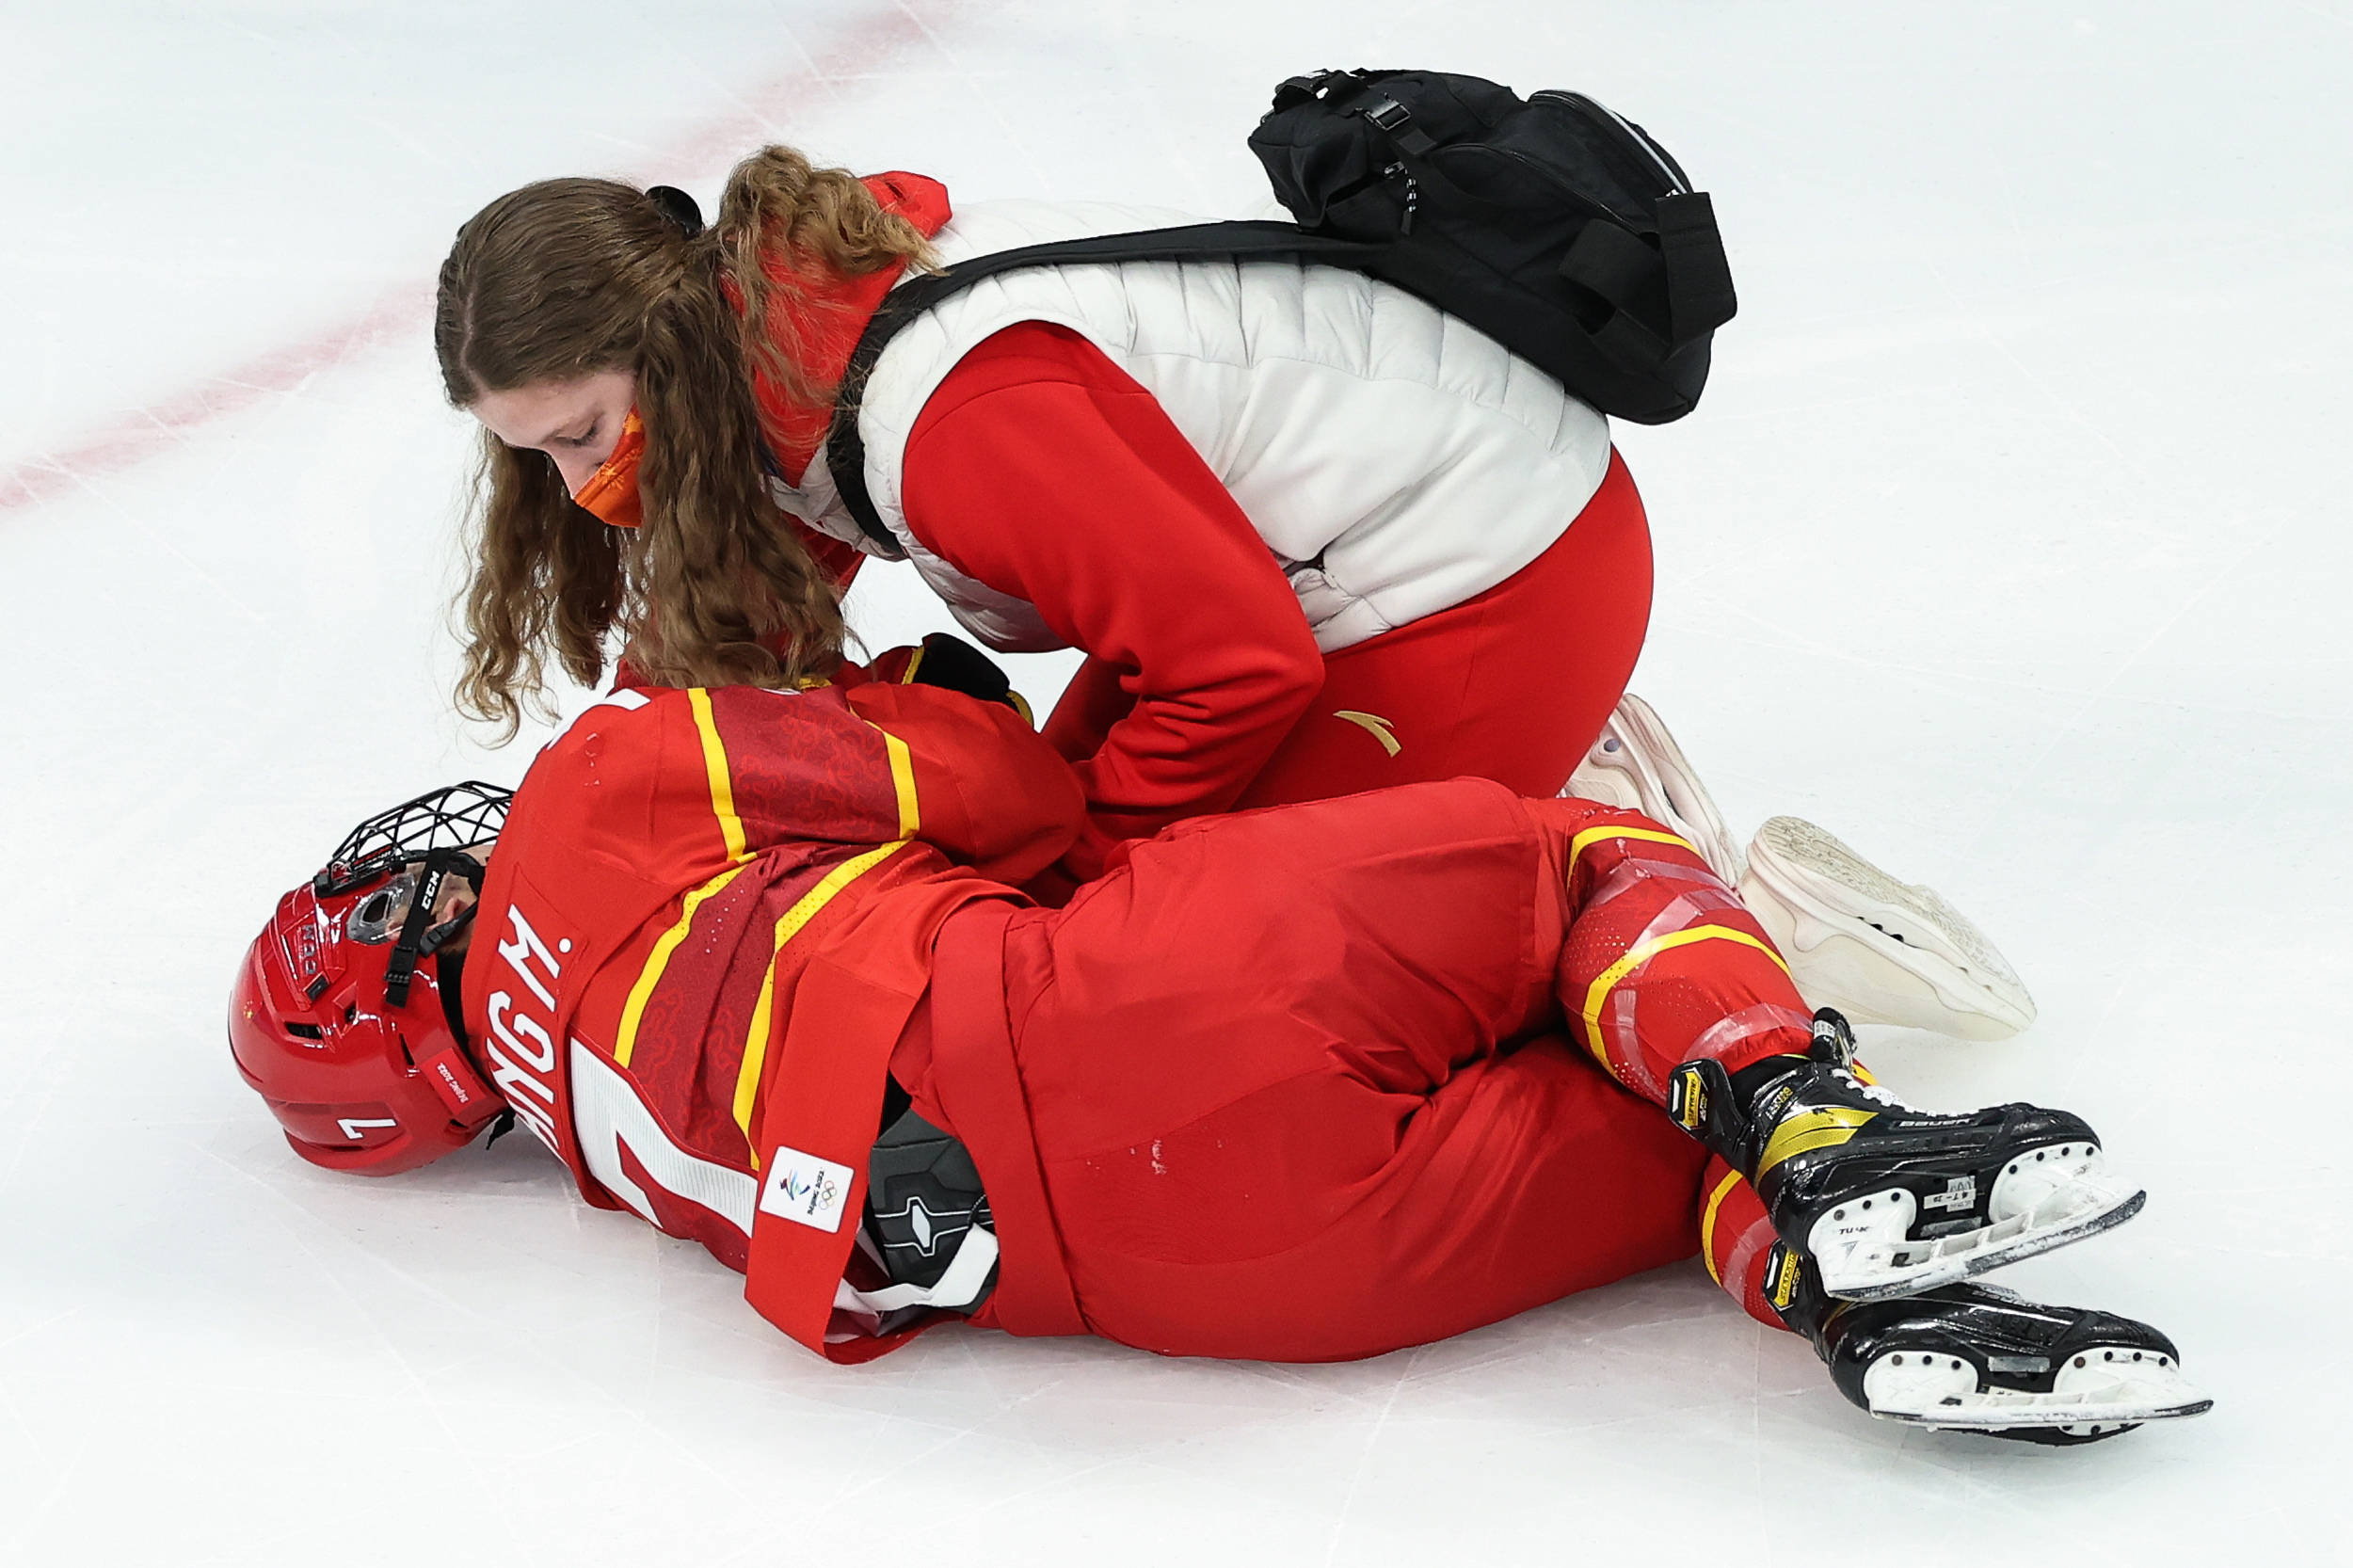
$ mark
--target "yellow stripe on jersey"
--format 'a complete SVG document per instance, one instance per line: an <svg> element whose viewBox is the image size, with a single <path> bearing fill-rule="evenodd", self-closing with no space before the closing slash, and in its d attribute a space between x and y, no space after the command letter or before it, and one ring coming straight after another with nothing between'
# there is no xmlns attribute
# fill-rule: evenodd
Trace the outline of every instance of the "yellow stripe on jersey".
<svg viewBox="0 0 2353 1568"><path fill-rule="evenodd" d="M706 688L690 688L688 694L700 739L713 810L717 818L728 858L739 862L748 858L744 832L732 797L731 777L727 753L717 729L710 695Z"/></svg>
<svg viewBox="0 0 2353 1568"><path fill-rule="evenodd" d="M772 1019L776 954L849 884L909 842L903 839L867 852L837 866L778 919L775 930L772 962L763 980L748 1031L733 1102L733 1117L745 1137L755 1171L759 1168L760 1150L752 1132L751 1118L757 1096Z"/></svg>
<svg viewBox="0 0 2353 1568"><path fill-rule="evenodd" d="M1712 1240L1719 1209L1733 1188L1741 1178L1738 1171L1728 1171L1725 1176L1707 1196L1704 1208L1702 1224L1702 1254L1704 1262L1715 1282L1721 1286L1722 1279L1713 1254Z"/></svg>
<svg viewBox="0 0 2353 1568"><path fill-rule="evenodd" d="M1563 882L1573 879L1577 862L1584 851L1593 843L1613 840L1629 840L1669 844L1680 847L1697 856L1698 852L1687 840L1666 831L1619 825L1607 825L1589 828L1578 833L1573 838Z"/></svg>
<svg viewBox="0 0 2353 1568"><path fill-rule="evenodd" d="M1766 954L1786 973L1786 965L1769 944L1755 936L1728 927L1706 925L1668 933L1636 945L1591 984L1582 1011L1590 1051L1613 1077L1618 1076L1609 1058L1600 1025L1601 1013L1610 992L1637 968L1661 952L1705 940L1724 940L1750 947Z"/></svg>
<svg viewBox="0 0 2353 1568"><path fill-rule="evenodd" d="M876 727L885 743L896 797L899 824L899 838L903 840L914 839L920 830L920 819L910 750L903 740Z"/></svg>
<svg viewBox="0 0 2353 1568"><path fill-rule="evenodd" d="M675 950L686 938L700 904L722 890L744 867L739 862L684 896L679 920L657 939L627 999L616 1032L614 1055L616 1064L625 1067L630 1064L638 1028L645 1009Z"/></svg>

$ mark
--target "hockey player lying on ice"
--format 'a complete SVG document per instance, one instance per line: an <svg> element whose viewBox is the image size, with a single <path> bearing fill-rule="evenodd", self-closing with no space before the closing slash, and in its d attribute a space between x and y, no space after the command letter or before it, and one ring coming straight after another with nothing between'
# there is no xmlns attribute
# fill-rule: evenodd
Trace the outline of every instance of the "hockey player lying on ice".
<svg viewBox="0 0 2353 1568"><path fill-rule="evenodd" d="M1449 1336L1695 1253L1753 1316L1807 1336L1847 1397L1877 1415L2041 1442L2075 1442L2206 1408L2162 1334L2111 1314L2030 1304L1968 1276L2121 1223L2142 1198L2103 1176L2098 1137L2075 1116L2015 1104L1959 1117L1915 1113L1849 1069L1844 1021L1808 1011L1758 924L1690 846L1640 815L1577 799L1523 799L1484 779L1430 783L1180 824L1124 848L1063 908L1035 906L1016 889L1066 851L1086 809L1071 768L1003 701L1001 676L944 637L806 690L619 688L543 750L516 793L457 785L363 823L317 878L287 895L250 951L230 1013L233 1053L305 1160L382 1175L439 1159L509 1114L559 1154L591 1205L630 1210L744 1272L751 1305L812 1352L854 1363L956 1316L1020 1336L1090 1333L1161 1353L1301 1361L1363 1357Z"/></svg>

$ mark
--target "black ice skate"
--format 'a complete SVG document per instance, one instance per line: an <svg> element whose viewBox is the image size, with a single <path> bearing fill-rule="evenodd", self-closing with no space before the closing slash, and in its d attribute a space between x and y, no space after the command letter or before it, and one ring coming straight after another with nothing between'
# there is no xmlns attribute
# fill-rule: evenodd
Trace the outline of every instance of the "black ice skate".
<svg viewBox="0 0 2353 1568"><path fill-rule="evenodd" d="M1780 1236L1812 1258L1830 1295L1858 1301L1915 1294L2077 1240L2122 1223L2139 1209L2146 1196L2107 1177L2098 1139L2086 1123L2070 1113L2015 1103L1949 1116L1919 1112L1851 1072L1852 1039L1843 1017L1827 1008L1817 1015L1810 1059L1760 1088L1747 1106L1736 1106L1729 1078L1715 1062L1686 1063L1674 1075L1670 1109L1683 1125L1752 1178Z"/></svg>
<svg viewBox="0 0 2353 1568"><path fill-rule="evenodd" d="M2044 1445L2073 1445L2108 1438L2145 1421L2200 1415L2214 1402L2183 1375L2174 1343L2151 1326L2104 1311L2041 1304L1996 1287L1961 1282L1893 1302L1853 1303L1828 1297L1811 1267L1783 1242L1769 1263L1765 1289L1788 1325L1810 1339L1843 1396L1876 1417Z"/></svg>

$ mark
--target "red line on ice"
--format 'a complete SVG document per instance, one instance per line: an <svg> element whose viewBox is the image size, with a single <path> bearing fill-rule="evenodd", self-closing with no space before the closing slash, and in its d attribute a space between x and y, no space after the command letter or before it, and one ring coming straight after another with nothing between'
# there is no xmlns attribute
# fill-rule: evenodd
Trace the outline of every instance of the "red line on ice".
<svg viewBox="0 0 2353 1568"><path fill-rule="evenodd" d="M406 282L387 291L351 318L207 377L191 389L125 413L45 453L12 462L0 472L0 514L36 507L75 489L93 476L123 471L184 443L203 427L265 399L298 392L308 379L393 331L422 324L431 310L429 285ZM809 66L787 72L753 92L744 105L683 136L654 157L655 177L680 178L745 152L772 128L768 108L788 109L791 100L838 74L870 72L875 64L927 37L925 24L895 5L847 31Z"/></svg>

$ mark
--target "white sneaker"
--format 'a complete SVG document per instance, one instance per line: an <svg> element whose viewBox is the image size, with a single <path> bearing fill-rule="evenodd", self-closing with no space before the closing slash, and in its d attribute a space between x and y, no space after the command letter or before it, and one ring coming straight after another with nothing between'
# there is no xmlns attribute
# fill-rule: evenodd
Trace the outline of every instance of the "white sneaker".
<svg viewBox="0 0 2353 1568"><path fill-rule="evenodd" d="M1562 793L1643 813L1689 842L1727 886L1738 884L1743 872L1742 856L1710 797L1655 711L1642 699L1629 693L1624 696L1592 748L1573 775Z"/></svg>
<svg viewBox="0 0 2353 1568"><path fill-rule="evenodd" d="M1899 883L1816 824L1786 815L1768 820L1750 845L1747 874L1737 890L1779 948L1801 994L1813 1004L1834 1006L1855 1022L1898 1025L1981 1042L2008 1038L2034 1021L2036 1005L2015 973L1982 933L1928 887Z"/></svg>

